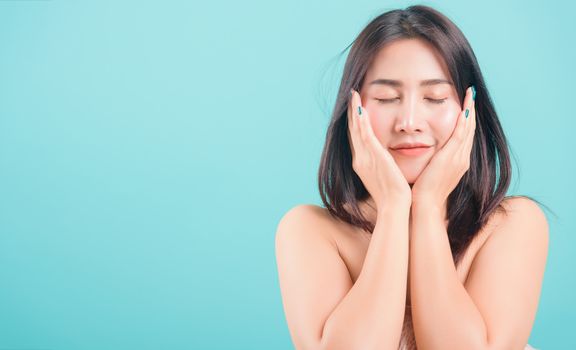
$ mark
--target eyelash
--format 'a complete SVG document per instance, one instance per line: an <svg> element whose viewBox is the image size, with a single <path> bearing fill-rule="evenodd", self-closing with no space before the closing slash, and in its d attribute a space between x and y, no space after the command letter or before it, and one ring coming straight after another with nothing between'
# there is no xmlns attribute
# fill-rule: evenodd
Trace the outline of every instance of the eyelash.
<svg viewBox="0 0 576 350"><path fill-rule="evenodd" d="M434 99L426 98L426 100L428 100L432 103L437 104L441 104L445 102L446 98L442 99ZM380 103L389 103L399 98L394 98L396 99L375 99Z"/></svg>

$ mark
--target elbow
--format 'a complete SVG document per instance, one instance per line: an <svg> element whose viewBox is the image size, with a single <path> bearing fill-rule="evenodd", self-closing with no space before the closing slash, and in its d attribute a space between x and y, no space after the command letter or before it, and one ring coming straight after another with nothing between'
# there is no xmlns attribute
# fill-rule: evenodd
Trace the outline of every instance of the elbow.
<svg viewBox="0 0 576 350"><path fill-rule="evenodd" d="M325 350L348 350L352 349L373 350L398 350L398 342L395 347L391 344L382 344L382 342L371 342L364 339L360 341L353 342L349 341L344 341L341 339L331 339L327 337L323 337L320 341L319 346L314 349Z"/></svg>
<svg viewBox="0 0 576 350"><path fill-rule="evenodd" d="M331 327L330 323L326 322L317 347L312 349L329 350L349 350L353 349L372 350L398 350L401 335L393 336L389 334L385 334L377 330L370 332L365 332L365 329L356 329L352 327L338 328Z"/></svg>
<svg viewBox="0 0 576 350"><path fill-rule="evenodd" d="M345 341L342 340L344 339L335 339L325 332L324 333L319 342L317 346L317 350L338 350L346 348L351 349L353 349L348 346L349 344Z"/></svg>

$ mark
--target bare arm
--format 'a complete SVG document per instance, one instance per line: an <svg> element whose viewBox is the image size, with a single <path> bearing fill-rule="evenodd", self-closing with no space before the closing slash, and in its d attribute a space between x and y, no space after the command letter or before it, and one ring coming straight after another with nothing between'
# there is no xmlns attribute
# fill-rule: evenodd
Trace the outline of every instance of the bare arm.
<svg viewBox="0 0 576 350"><path fill-rule="evenodd" d="M534 202L524 199L510 200L509 212L498 223L473 260L468 277L464 284L458 280L446 231L442 223L442 215L437 215L432 206L424 207L422 212L415 206L411 233L410 280L413 324L418 349L525 349L536 314L548 250L548 225L545 215Z"/></svg>
<svg viewBox="0 0 576 350"><path fill-rule="evenodd" d="M332 312L324 325L320 348L333 350L340 349L398 349L404 318L406 297L409 250L408 230L410 205L389 208L379 211L376 224L361 272L356 282L346 295Z"/></svg>

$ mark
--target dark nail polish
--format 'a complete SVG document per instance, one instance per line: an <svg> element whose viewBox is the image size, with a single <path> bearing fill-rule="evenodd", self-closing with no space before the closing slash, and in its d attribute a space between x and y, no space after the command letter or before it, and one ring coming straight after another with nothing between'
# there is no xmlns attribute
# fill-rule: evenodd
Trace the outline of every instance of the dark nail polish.
<svg viewBox="0 0 576 350"><path fill-rule="evenodd" d="M469 111L467 108L465 111L465 117L468 118Z"/></svg>
<svg viewBox="0 0 576 350"><path fill-rule="evenodd" d="M359 105L358 107L358 111L359 115L362 115L361 107Z"/></svg>
<svg viewBox="0 0 576 350"><path fill-rule="evenodd" d="M475 86L473 84L472 87L472 96L473 100L475 100L476 92Z"/></svg>

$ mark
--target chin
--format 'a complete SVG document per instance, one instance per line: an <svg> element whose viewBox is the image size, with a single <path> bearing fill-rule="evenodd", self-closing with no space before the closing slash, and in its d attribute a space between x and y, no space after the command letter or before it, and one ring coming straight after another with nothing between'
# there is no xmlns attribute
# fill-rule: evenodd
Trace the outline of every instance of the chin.
<svg viewBox="0 0 576 350"><path fill-rule="evenodd" d="M430 161L430 157L426 159L422 159L412 160L407 161L405 160L398 162L397 160L397 164L409 185L413 185L417 180L420 175L424 170Z"/></svg>
<svg viewBox="0 0 576 350"><path fill-rule="evenodd" d="M423 168L409 167L407 168L401 168L401 170L406 180L411 187L417 180L423 170Z"/></svg>

